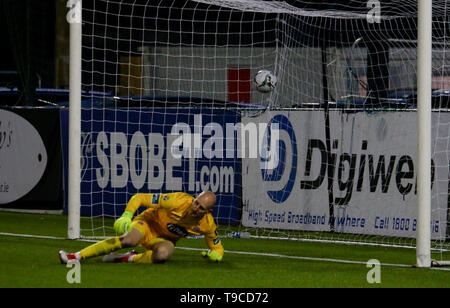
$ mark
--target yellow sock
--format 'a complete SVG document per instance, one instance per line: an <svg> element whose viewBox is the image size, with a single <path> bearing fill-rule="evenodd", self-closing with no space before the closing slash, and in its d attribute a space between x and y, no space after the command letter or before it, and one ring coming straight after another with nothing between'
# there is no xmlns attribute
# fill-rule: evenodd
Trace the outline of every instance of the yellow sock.
<svg viewBox="0 0 450 308"><path fill-rule="evenodd" d="M152 263L152 251L150 250L143 253L135 255L134 258L132 260L133 263Z"/></svg>
<svg viewBox="0 0 450 308"><path fill-rule="evenodd" d="M83 259L94 257L107 254L114 251L122 248L121 243L119 237L114 237L116 238L112 238L104 240L87 247L80 251L80 258Z"/></svg>

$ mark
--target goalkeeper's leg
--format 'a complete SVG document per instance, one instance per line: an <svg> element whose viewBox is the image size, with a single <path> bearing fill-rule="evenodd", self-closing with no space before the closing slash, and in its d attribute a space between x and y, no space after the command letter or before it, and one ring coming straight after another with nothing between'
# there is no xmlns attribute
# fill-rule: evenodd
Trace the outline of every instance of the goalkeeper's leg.
<svg viewBox="0 0 450 308"><path fill-rule="evenodd" d="M147 250L143 253L134 256L129 260L134 263L163 263L170 259L172 255L174 248L174 244L169 241L157 238L157 241L151 245L151 250Z"/></svg>
<svg viewBox="0 0 450 308"><path fill-rule="evenodd" d="M80 258L85 259L99 256L104 255L117 250L124 248L134 247L138 245L141 238L141 234L137 229L132 229L131 231L120 237L116 237L99 242L88 247L80 251Z"/></svg>
<svg viewBox="0 0 450 308"><path fill-rule="evenodd" d="M131 231L120 237L115 237L104 240L89 246L85 248L78 252L72 253L67 253L63 251L59 251L60 260L62 263L66 263L71 260L81 260L99 256L107 254L120 249L125 248L134 247L138 245L142 237L141 232L138 230L133 228Z"/></svg>
<svg viewBox="0 0 450 308"><path fill-rule="evenodd" d="M153 238L146 242L140 244L145 248L145 252L139 254L133 251L125 254L117 254L113 253L106 255L103 259L104 262L121 262L144 263L163 263L170 259L172 255L174 248L174 244L166 239L160 238Z"/></svg>

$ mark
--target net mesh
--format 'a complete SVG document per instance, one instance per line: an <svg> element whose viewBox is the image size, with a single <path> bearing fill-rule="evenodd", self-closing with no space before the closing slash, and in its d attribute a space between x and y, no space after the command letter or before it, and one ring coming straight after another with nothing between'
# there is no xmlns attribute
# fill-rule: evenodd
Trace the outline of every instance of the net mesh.
<svg viewBox="0 0 450 308"><path fill-rule="evenodd" d="M83 3L83 89L89 94L83 104L83 172L82 195L83 211L88 221L84 233L88 235L106 235L112 231L104 218L119 216L128 199L137 192L163 192L184 191L194 194L210 188L219 196L214 215L224 234L247 234L299 239L342 241L407 246L415 246L417 149L416 109L417 103L417 1L355 1L320 3L309 1L198 0L194 1L132 1L96 0ZM446 249L449 194L449 83L447 43L448 6L446 1L433 1L433 210L430 224L436 249ZM279 81L271 93L259 93L252 83L253 76L261 69L272 71ZM256 157L249 157L256 146ZM274 156L265 156L263 148Z"/></svg>

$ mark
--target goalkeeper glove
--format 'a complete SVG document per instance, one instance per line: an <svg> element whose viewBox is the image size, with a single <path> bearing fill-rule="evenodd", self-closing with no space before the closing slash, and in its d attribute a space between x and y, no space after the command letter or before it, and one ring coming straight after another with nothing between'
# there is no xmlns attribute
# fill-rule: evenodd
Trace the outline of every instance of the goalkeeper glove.
<svg viewBox="0 0 450 308"><path fill-rule="evenodd" d="M120 235L121 235L127 232L131 231L131 228L133 213L128 211L125 211L120 218L115 221L114 224L114 230Z"/></svg>
<svg viewBox="0 0 450 308"><path fill-rule="evenodd" d="M207 251L202 251L202 253L201 253L203 257L207 257L211 260L217 262L223 261L222 260L223 256L218 252L213 250L209 250Z"/></svg>

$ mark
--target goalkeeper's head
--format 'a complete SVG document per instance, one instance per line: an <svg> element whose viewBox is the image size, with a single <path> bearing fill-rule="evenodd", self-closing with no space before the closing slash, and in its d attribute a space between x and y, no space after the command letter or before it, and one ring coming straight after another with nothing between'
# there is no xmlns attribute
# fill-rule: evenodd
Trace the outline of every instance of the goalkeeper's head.
<svg viewBox="0 0 450 308"><path fill-rule="evenodd" d="M208 213L211 213L214 206L216 202L216 197L214 193L210 191L205 191L196 197L192 203L191 216L196 217L201 217Z"/></svg>

